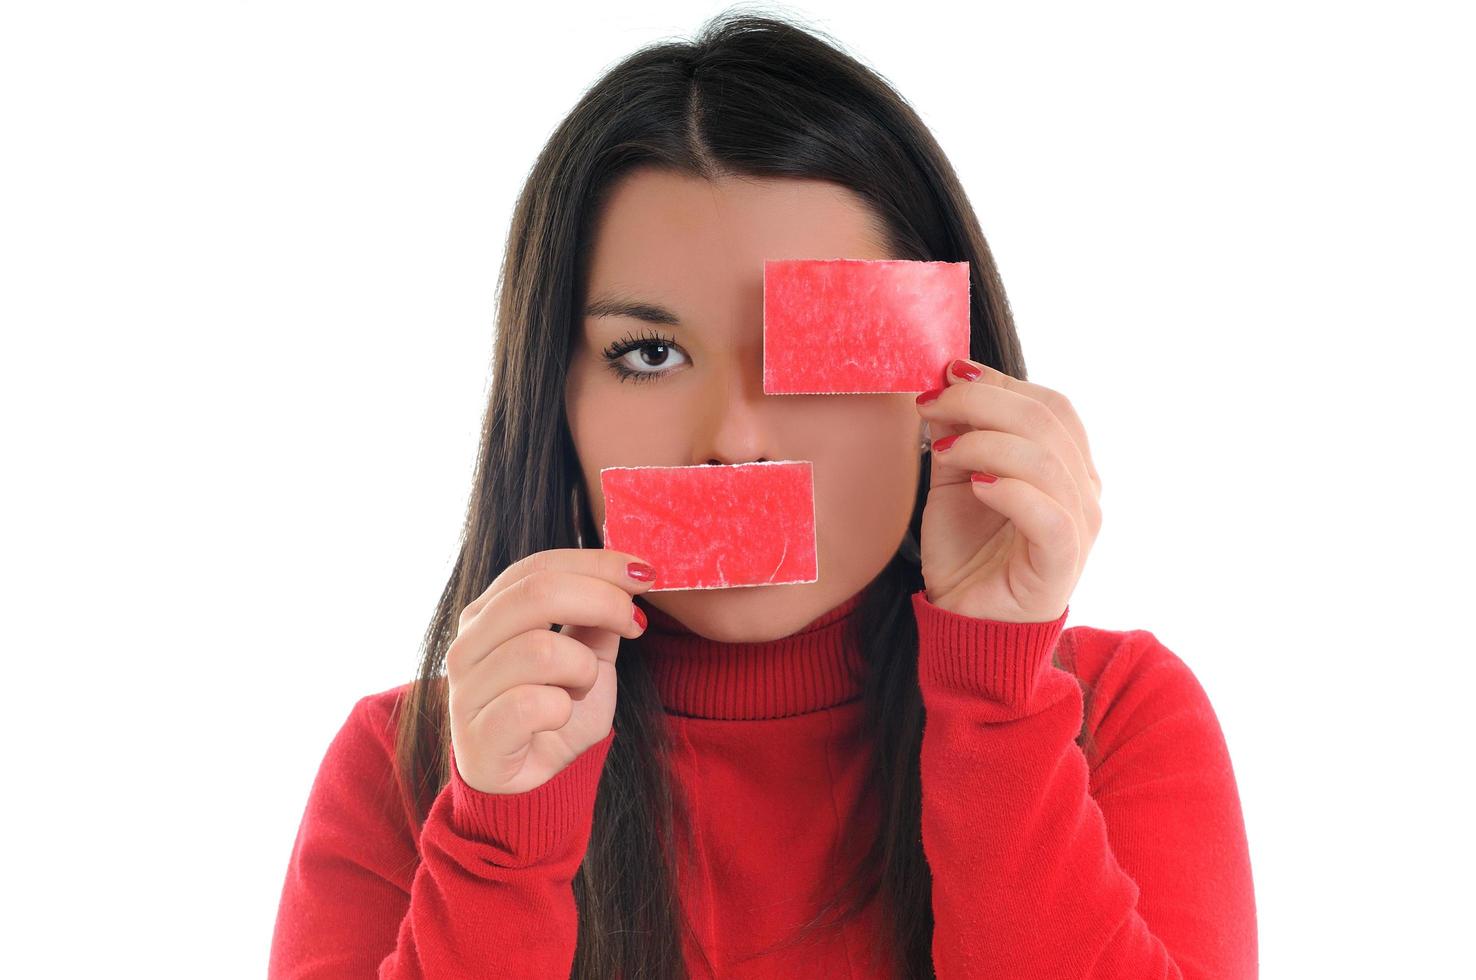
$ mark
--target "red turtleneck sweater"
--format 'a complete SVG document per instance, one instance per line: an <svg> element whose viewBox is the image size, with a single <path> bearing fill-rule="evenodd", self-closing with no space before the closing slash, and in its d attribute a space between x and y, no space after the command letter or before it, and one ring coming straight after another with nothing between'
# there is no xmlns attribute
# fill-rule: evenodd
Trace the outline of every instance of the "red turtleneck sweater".
<svg viewBox="0 0 1476 980"><path fill-rule="evenodd" d="M957 615L933 605L921 590L911 597L919 629L919 681L926 713L921 755L923 845L932 875L933 961L939 980L974 978L1251 978L1257 975L1257 934L1250 861L1231 760L1212 706L1190 669L1147 630L1110 631L1055 622L1012 624ZM869 941L890 935L875 903L865 916L808 944L761 955L819 908L835 883L831 859L859 854L877 822L859 794L864 775L860 651L843 638L861 592L796 633L766 644L707 641L644 601L650 622L639 649L651 665L674 736L674 775L693 806L699 851L680 858L679 896L697 931L684 938L685 957L694 978L867 978ZM587 846L598 782L616 730L545 784L518 795L486 795L466 785L454 767L422 826L415 823L393 785L393 734L404 685L359 699L322 759L290 857L269 958L271 978L568 978L576 946L577 920L571 882ZM1075 742L1085 703L1073 673L1094 688L1086 720L1098 749L1090 764ZM1067 670L1051 666L1053 648Z"/></svg>

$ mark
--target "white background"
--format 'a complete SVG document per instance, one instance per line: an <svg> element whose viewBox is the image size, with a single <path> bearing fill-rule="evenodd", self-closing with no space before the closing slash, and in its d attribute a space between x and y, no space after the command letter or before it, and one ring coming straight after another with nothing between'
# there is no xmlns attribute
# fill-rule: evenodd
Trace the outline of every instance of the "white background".
<svg viewBox="0 0 1476 980"><path fill-rule="evenodd" d="M488 380L495 279L514 198L544 139L602 70L651 40L690 35L722 6L295 3L7 4L0 15L0 228L4 482L3 583L9 848L4 911L13 976L261 977L291 843L321 755L358 697L406 682L456 547ZM1232 752L1252 851L1264 977L1452 976L1469 967L1472 855L1470 360L1473 317L1471 32L1453 4L848 4L765 7L830 33L916 105L960 173L1001 269L1035 381L1066 393L1081 411L1104 482L1105 526L1072 602L1072 624L1151 630L1193 668L1214 703Z"/></svg>

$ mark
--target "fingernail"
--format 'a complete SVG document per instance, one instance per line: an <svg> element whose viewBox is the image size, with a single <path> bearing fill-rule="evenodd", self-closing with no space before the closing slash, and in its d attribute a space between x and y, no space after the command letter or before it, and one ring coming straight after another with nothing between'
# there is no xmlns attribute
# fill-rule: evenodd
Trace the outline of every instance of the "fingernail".
<svg viewBox="0 0 1476 980"><path fill-rule="evenodd" d="M650 582L654 580L656 573L653 567L643 562L634 561L627 564L627 574L632 578L644 582Z"/></svg>
<svg viewBox="0 0 1476 980"><path fill-rule="evenodd" d="M634 606L634 611L633 616L634 620L640 629L644 631L647 627L647 618L639 606Z"/></svg>
<svg viewBox="0 0 1476 980"><path fill-rule="evenodd" d="M947 450L958 437L957 433L934 441L931 445L934 452L942 452Z"/></svg>
<svg viewBox="0 0 1476 980"><path fill-rule="evenodd" d="M928 391L923 392L917 396L916 401L919 405L928 403L936 399L941 394L943 389L939 388L935 388Z"/></svg>
<svg viewBox="0 0 1476 980"><path fill-rule="evenodd" d="M971 480L976 483L991 484L995 483L998 478L995 474L976 472L971 475Z"/></svg>
<svg viewBox="0 0 1476 980"><path fill-rule="evenodd" d="M951 368L954 375L964 380L971 381L977 380L983 374L979 368L965 360L956 360L952 362Z"/></svg>

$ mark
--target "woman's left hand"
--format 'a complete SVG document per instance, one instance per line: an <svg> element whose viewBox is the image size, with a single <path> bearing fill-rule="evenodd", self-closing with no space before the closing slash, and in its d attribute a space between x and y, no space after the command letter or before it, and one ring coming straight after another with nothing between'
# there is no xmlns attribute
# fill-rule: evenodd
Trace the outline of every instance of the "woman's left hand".
<svg viewBox="0 0 1476 980"><path fill-rule="evenodd" d="M929 491L923 515L920 546L926 595L933 604L964 616L1007 622L1050 622L1064 613L1101 525L1101 481L1092 462L1084 428L1068 398L1051 389L1021 380L974 361L953 361L947 369L948 386L918 395L919 411L933 437ZM997 482L983 483L970 478L975 473L996 474ZM971 367L981 372L975 381L955 372Z"/></svg>

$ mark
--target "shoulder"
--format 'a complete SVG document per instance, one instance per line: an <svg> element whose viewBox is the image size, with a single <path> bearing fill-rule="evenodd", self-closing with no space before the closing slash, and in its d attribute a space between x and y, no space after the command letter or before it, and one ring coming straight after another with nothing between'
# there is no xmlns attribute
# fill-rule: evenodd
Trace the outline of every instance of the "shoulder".
<svg viewBox="0 0 1476 980"><path fill-rule="evenodd" d="M1061 663L1088 688L1084 722L1105 753L1151 727L1157 733L1153 741L1180 739L1193 741L1214 757L1223 757L1223 735L1209 697L1188 664L1149 629L1111 630L1076 625L1063 632L1057 649ZM1187 751L1191 747L1180 740L1179 749Z"/></svg>
<svg viewBox="0 0 1476 980"><path fill-rule="evenodd" d="M345 729L353 728L364 734L375 736L389 746L393 745L395 727L398 722L401 707L409 695L413 682L406 682L390 688L362 695L354 703L344 724Z"/></svg>
<svg viewBox="0 0 1476 980"><path fill-rule="evenodd" d="M396 773L394 742L398 703L410 684L359 696L352 704L324 754L307 801L294 848L291 876L354 874L363 867L373 871L375 882L388 881L395 892L408 894L417 859L418 829ZM348 886L335 878L329 890Z"/></svg>
<svg viewBox="0 0 1476 980"><path fill-rule="evenodd" d="M1141 691L1148 687L1198 687L1198 682L1188 664L1148 629L1111 630L1077 624L1065 630L1058 641L1058 653L1063 666L1100 695L1121 695L1133 690Z"/></svg>
<svg viewBox="0 0 1476 980"><path fill-rule="evenodd" d="M321 765L316 792L328 792L372 797L381 803L398 795L395 762L396 731L401 707L412 685L408 682L391 688L362 695L355 700L331 741Z"/></svg>
<svg viewBox="0 0 1476 980"><path fill-rule="evenodd" d="M1187 972L1190 961L1199 968L1195 975L1250 977L1256 976L1256 917L1253 878L1239 792L1229 752L1209 699L1189 665L1149 629L1113 631L1077 626L1063 635L1057 651L1064 669L1072 661L1083 683L1095 688L1088 696L1086 718L1095 748L1087 753L1090 795L1099 808L1114 860L1134 883L1142 918Z"/></svg>
<svg viewBox="0 0 1476 980"><path fill-rule="evenodd" d="M358 697L327 747L307 807L317 825L333 825L357 838L389 834L407 841L413 837L413 815L401 786L396 763L396 729L399 724L400 705L410 688L410 682Z"/></svg>

